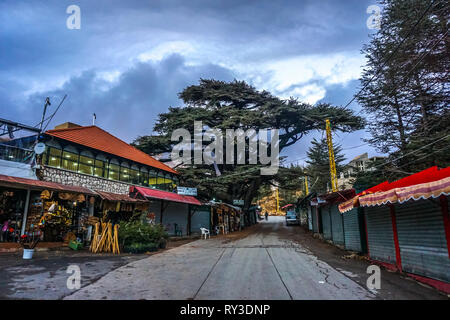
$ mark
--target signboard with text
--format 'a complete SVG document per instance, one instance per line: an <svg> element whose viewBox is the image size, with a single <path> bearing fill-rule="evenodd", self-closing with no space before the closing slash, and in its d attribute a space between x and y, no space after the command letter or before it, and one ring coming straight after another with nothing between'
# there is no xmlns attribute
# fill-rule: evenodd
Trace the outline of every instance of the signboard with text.
<svg viewBox="0 0 450 320"><path fill-rule="evenodd" d="M233 201L233 205L242 206L244 205L244 200L242 199L234 199Z"/></svg>
<svg viewBox="0 0 450 320"><path fill-rule="evenodd" d="M177 187L177 193L180 195L197 196L197 188L179 187Z"/></svg>

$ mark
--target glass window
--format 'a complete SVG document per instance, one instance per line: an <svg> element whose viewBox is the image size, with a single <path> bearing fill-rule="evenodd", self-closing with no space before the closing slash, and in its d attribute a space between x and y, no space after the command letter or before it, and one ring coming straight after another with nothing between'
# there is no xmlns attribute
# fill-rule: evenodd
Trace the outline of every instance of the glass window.
<svg viewBox="0 0 450 320"><path fill-rule="evenodd" d="M106 175L107 171L105 166L105 162L101 160L95 160L94 165L95 163L94 170L94 175L98 177L102 177L107 178Z"/></svg>
<svg viewBox="0 0 450 320"><path fill-rule="evenodd" d="M125 167L120 166L120 181L125 182L129 182L130 180L130 169Z"/></svg>
<svg viewBox="0 0 450 320"><path fill-rule="evenodd" d="M63 151L62 159L62 168L72 171L77 171L78 169L78 154L66 151Z"/></svg>
<svg viewBox="0 0 450 320"><path fill-rule="evenodd" d="M135 184L139 184L139 174L140 174L138 170L134 169L129 169L129 175L130 177L129 182Z"/></svg>
<svg viewBox="0 0 450 320"><path fill-rule="evenodd" d="M148 186L149 184L149 178L148 173L145 169L141 169L139 173L139 184L144 186Z"/></svg>
<svg viewBox="0 0 450 320"><path fill-rule="evenodd" d="M165 187L167 191L173 191L173 183L172 176L170 174L166 174L165 183Z"/></svg>
<svg viewBox="0 0 450 320"><path fill-rule="evenodd" d="M163 190L165 190L165 187L164 182L165 184L164 174L163 172L159 172L157 173L156 186L157 188Z"/></svg>
<svg viewBox="0 0 450 320"><path fill-rule="evenodd" d="M94 169L94 162L95 160L93 158L85 156L80 156L79 165L79 172L86 174L93 175Z"/></svg>
<svg viewBox="0 0 450 320"><path fill-rule="evenodd" d="M176 189L179 184L179 182L178 177L174 176L173 179L173 185L172 183L173 187L173 190L177 190Z"/></svg>
<svg viewBox="0 0 450 320"><path fill-rule="evenodd" d="M156 187L157 183L157 173L155 171L151 170L149 172L149 183L148 181L149 186Z"/></svg>
<svg viewBox="0 0 450 320"><path fill-rule="evenodd" d="M62 150L53 147L49 147L48 152L48 157L45 158L43 163L53 167L60 167L61 163Z"/></svg>
<svg viewBox="0 0 450 320"><path fill-rule="evenodd" d="M119 172L120 168L118 164L110 163L109 166L109 174L108 179L115 180L119 180Z"/></svg>

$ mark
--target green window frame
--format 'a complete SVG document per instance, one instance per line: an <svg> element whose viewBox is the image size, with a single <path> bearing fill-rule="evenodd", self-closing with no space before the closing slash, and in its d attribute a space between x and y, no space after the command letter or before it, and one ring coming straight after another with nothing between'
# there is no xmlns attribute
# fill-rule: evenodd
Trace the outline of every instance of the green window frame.
<svg viewBox="0 0 450 320"><path fill-rule="evenodd" d="M121 166L120 167L120 181L123 182L129 183L130 181L130 168L125 167Z"/></svg>
<svg viewBox="0 0 450 320"><path fill-rule="evenodd" d="M67 151L63 151L62 156L62 168L71 171L73 171L77 172L78 170L78 159L79 155L75 153Z"/></svg>
<svg viewBox="0 0 450 320"><path fill-rule="evenodd" d="M78 172L85 174L92 175L94 174L94 165L95 159L94 159L90 157L80 155L79 160Z"/></svg>
<svg viewBox="0 0 450 320"><path fill-rule="evenodd" d="M46 165L53 167L60 168L61 164L62 152L62 150L54 147L48 147L48 151L46 152L46 156L43 160L43 163Z"/></svg>
<svg viewBox="0 0 450 320"><path fill-rule="evenodd" d="M98 177L107 178L106 162L101 160L96 159L94 163L94 176Z"/></svg>
<svg viewBox="0 0 450 320"><path fill-rule="evenodd" d="M139 171L131 168L129 170L129 179L130 183L135 184L139 184L139 175L140 175Z"/></svg>
<svg viewBox="0 0 450 320"><path fill-rule="evenodd" d="M149 184L149 173L146 171L140 170L139 175L139 184L143 186L148 186Z"/></svg>
<svg viewBox="0 0 450 320"><path fill-rule="evenodd" d="M119 181L119 177L120 167L118 164L110 163L108 167L108 179L110 180L114 180Z"/></svg>

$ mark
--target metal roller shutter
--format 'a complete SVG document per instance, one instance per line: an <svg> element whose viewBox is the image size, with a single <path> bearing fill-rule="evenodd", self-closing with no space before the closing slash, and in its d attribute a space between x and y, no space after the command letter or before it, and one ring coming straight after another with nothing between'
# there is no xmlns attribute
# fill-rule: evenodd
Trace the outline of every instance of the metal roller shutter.
<svg viewBox="0 0 450 320"><path fill-rule="evenodd" d="M168 202L167 206L163 213L163 224L167 229L168 233L171 235L175 235L175 223L179 229L181 229L183 235L187 235L188 205L189 204L174 202Z"/></svg>
<svg viewBox="0 0 450 320"><path fill-rule="evenodd" d="M318 228L317 213L317 207L311 207L312 221L313 226L313 230L316 234L317 233L319 232Z"/></svg>
<svg viewBox="0 0 450 320"><path fill-rule="evenodd" d="M374 207L369 207L365 208L367 226L369 254L371 258L377 260L394 264L396 263L395 246L393 238L392 221L390 213L390 208L387 206L376 206Z"/></svg>
<svg viewBox="0 0 450 320"><path fill-rule="evenodd" d="M329 208L327 205L326 207L322 207L320 210L322 216L322 220L323 232L324 239L331 240L332 238L331 228L331 224Z"/></svg>
<svg viewBox="0 0 450 320"><path fill-rule="evenodd" d="M450 261L448 253L447 244L442 214L439 199L429 200L409 201L406 203L395 205L395 210L402 266L403 271L412 273L444 281L450 282Z"/></svg>
<svg viewBox="0 0 450 320"><path fill-rule="evenodd" d="M347 250L351 250L359 252L362 252L361 241L361 237L359 221L358 216L358 210L359 209L355 208L350 211L343 214L344 221L345 239L345 247Z"/></svg>
<svg viewBox="0 0 450 320"><path fill-rule="evenodd" d="M337 205L332 205L330 208L331 219L332 223L332 239L335 244L339 244L343 245L344 243L344 230L343 221L341 213L340 213Z"/></svg>
<svg viewBox="0 0 450 320"><path fill-rule="evenodd" d="M191 220L191 233L201 233L200 227L201 228L211 229L210 228L210 207L206 206L203 206L196 209L197 210L192 209L193 215L192 213Z"/></svg>
<svg viewBox="0 0 450 320"><path fill-rule="evenodd" d="M311 230L313 229L312 220L312 213L311 213L312 211L310 206L307 207L308 217L308 229Z"/></svg>

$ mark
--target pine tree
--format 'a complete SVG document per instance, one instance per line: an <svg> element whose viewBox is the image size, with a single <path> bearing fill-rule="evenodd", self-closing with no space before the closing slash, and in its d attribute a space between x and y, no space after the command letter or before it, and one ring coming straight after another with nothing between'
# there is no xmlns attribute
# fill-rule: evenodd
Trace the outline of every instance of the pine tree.
<svg viewBox="0 0 450 320"><path fill-rule="evenodd" d="M361 86L367 86L357 100L369 116L368 127L371 137L367 141L381 152L390 154L393 163L388 168L391 178L402 176L436 164L442 167L450 165L449 138L442 138L449 134L450 120L450 112L448 106L449 87L448 78L450 49L447 36L449 19L449 8L444 1L414 0L382 0L383 12L380 30L372 38L370 44L364 46L362 51L368 60L361 79Z"/></svg>
<svg viewBox="0 0 450 320"><path fill-rule="evenodd" d="M331 184L329 160L328 147L326 139L317 140L314 138L311 143L312 145L307 152L308 160L305 161L309 164L306 169L306 173L309 177L310 185L310 192L314 192L323 193L327 192ZM342 164L345 159L344 155L342 153L342 149L340 145L333 146L337 173L339 173L342 169Z"/></svg>

